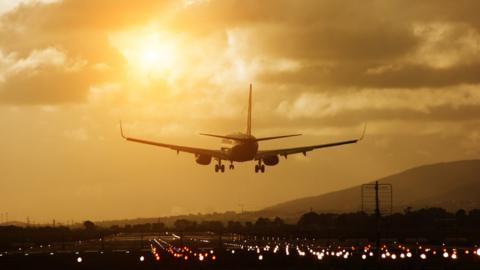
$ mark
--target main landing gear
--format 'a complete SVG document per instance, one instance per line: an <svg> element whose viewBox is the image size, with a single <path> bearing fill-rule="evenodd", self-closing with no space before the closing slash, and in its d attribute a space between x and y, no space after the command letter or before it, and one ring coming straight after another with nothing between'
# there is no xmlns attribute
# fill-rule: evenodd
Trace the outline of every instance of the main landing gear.
<svg viewBox="0 0 480 270"><path fill-rule="evenodd" d="M221 164L221 160L218 160L218 164L215 165L215 172L223 172L221 173L225 172L225 165L223 164Z"/></svg>
<svg viewBox="0 0 480 270"><path fill-rule="evenodd" d="M255 165L255 173L261 172L262 173L266 172L265 171L265 165L263 165L261 160L259 160L257 165Z"/></svg>
<svg viewBox="0 0 480 270"><path fill-rule="evenodd" d="M221 160L218 160L218 164L215 165L215 172L220 172L224 173L225 171L225 165L221 163ZM232 170L234 169L233 161L230 161L229 169Z"/></svg>

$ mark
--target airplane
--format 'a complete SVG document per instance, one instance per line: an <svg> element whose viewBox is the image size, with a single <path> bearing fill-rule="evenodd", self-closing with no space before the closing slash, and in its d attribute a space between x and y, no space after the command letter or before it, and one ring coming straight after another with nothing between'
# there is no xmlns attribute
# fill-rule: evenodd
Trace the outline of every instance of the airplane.
<svg viewBox="0 0 480 270"><path fill-rule="evenodd" d="M250 84L248 103L247 125L245 133L236 133L223 136L214 134L200 133L200 135L208 136L222 139L223 146L218 150L192 147L163 143L125 136L122 126L120 121L120 131L123 138L128 141L167 148L180 152L185 152L194 154L197 163L201 165L209 165L212 161L212 159L216 160L215 168L215 172L225 172L225 166L221 161L230 161L229 169L234 170L234 162L256 161L255 169L255 173L265 173L265 165L272 166L279 164L279 156L283 156L286 159L289 155L301 153L305 156L307 152L317 149L356 143L363 139L366 131L366 123L364 126L362 134L359 138L350 140L314 145L268 150L259 150L259 146L258 142L269 140L299 136L303 134L295 134L257 138L252 135L252 85Z"/></svg>

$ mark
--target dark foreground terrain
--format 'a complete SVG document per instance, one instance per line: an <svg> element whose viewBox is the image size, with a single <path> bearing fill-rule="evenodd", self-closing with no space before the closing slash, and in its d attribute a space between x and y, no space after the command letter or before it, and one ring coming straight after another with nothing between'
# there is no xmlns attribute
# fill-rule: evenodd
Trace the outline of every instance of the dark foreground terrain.
<svg viewBox="0 0 480 270"><path fill-rule="evenodd" d="M480 269L480 258L478 246L463 247L443 245L429 246L418 244L401 244L394 242L382 245L381 250L377 252L372 243L328 243L319 239L284 239L276 237L264 238L235 238L219 240L212 234L203 234L178 236L172 233L171 235L139 237L130 235L125 235L100 242L99 240L25 247L2 252L0 258L0 269L197 269L373 269L473 269Z"/></svg>
<svg viewBox="0 0 480 270"><path fill-rule="evenodd" d="M57 254L53 255L43 254L38 254L26 256L18 255L0 259L0 269L333 269L453 269L480 269L480 260L464 259L456 261L447 261L440 258L430 259L423 261L417 259L399 261L385 260L378 264L374 259L365 260L357 259L344 260L346 259L329 258L322 261L317 261L311 258L283 258L280 256L266 256L262 262L252 256L227 256L220 258L215 262L184 261L174 260L171 258L162 258L158 262L152 254L140 252L128 254L122 253L112 253L108 252L103 254L97 253L81 254L82 262L77 263L78 255L70 254ZM145 261L140 261L140 256L144 256Z"/></svg>

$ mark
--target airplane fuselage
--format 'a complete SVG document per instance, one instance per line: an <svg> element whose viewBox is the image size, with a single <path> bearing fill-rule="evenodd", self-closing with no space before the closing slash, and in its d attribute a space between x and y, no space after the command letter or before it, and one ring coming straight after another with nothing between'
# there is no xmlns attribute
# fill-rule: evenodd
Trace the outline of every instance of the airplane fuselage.
<svg viewBox="0 0 480 270"><path fill-rule="evenodd" d="M249 161L254 160L258 150L258 143L253 135L249 135L242 133L233 134L227 135L229 137L241 139L241 140L222 139L222 144L221 150L226 153L230 157L230 161L241 162Z"/></svg>

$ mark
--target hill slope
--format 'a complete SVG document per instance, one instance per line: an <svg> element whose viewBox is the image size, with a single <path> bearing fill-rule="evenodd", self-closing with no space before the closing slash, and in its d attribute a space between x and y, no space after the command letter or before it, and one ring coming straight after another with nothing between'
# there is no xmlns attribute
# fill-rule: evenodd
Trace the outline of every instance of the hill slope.
<svg viewBox="0 0 480 270"><path fill-rule="evenodd" d="M441 207L451 211L455 211L461 208L465 209L480 208L480 160L468 160L434 164L422 166L410 169L403 172L379 179L379 183L390 183L393 187L393 199L394 211L401 211L409 206L414 208L431 207ZM359 211L361 208L361 187L357 186L350 188L317 196L298 199L282 203L262 210L262 212L269 215L290 216L304 213L311 208L317 212L344 212Z"/></svg>

